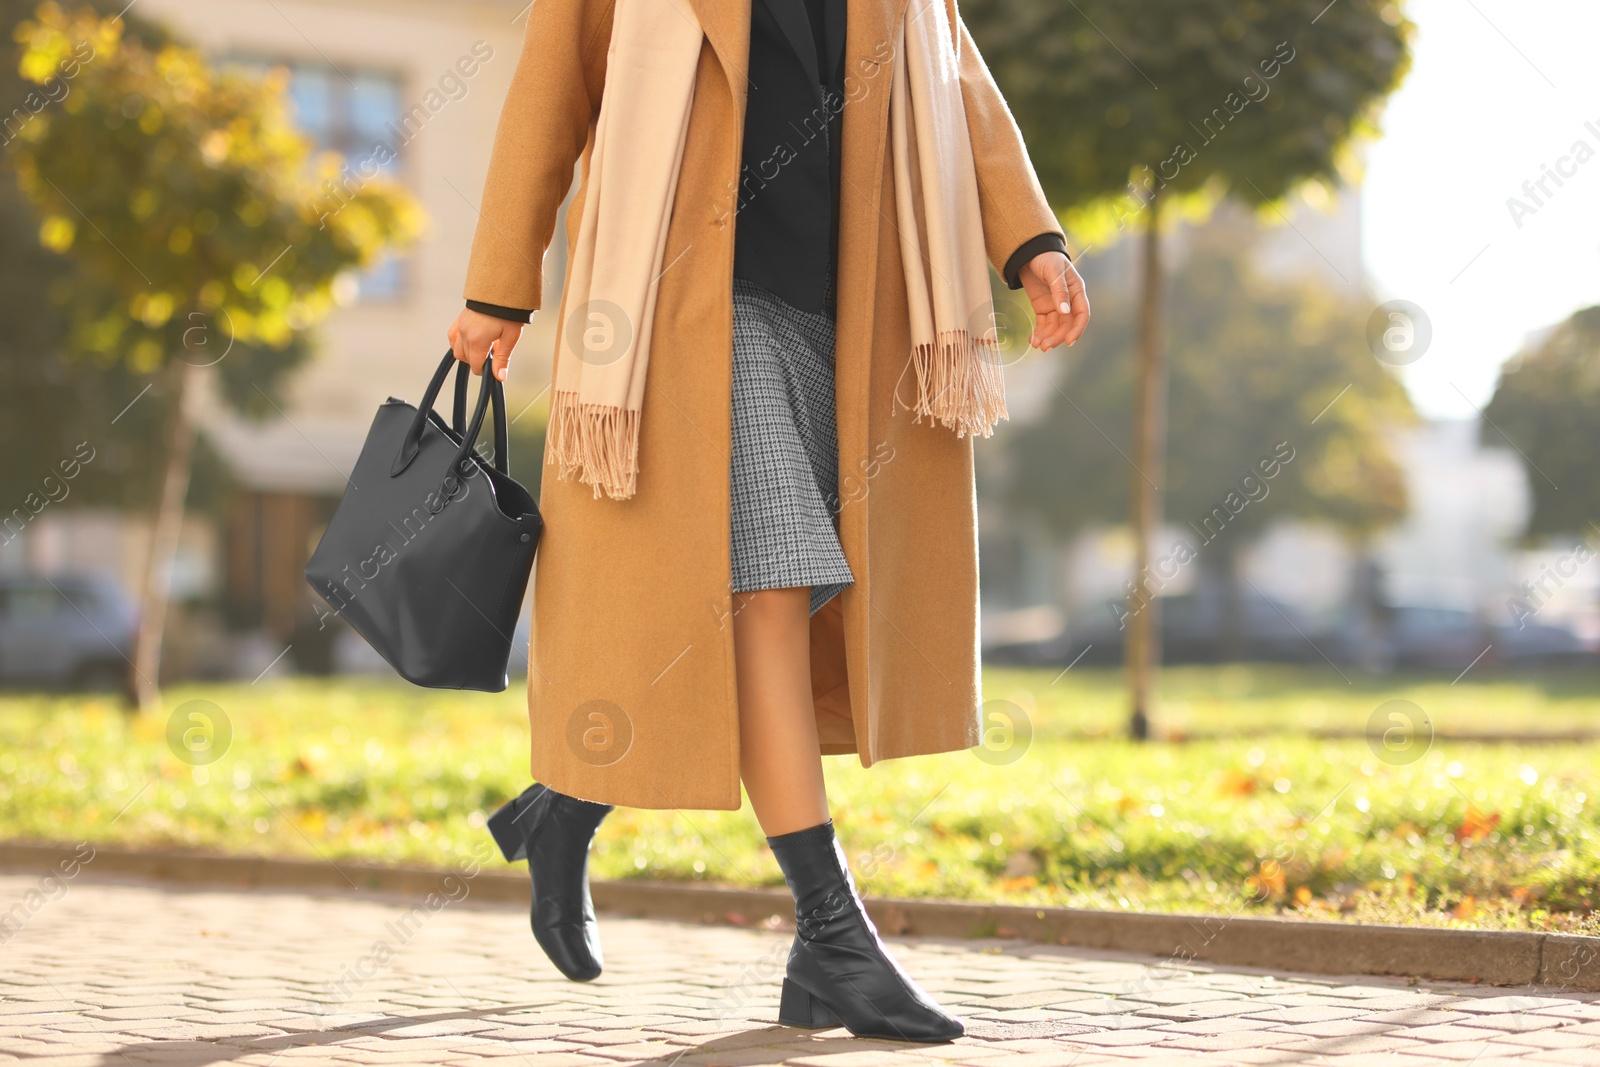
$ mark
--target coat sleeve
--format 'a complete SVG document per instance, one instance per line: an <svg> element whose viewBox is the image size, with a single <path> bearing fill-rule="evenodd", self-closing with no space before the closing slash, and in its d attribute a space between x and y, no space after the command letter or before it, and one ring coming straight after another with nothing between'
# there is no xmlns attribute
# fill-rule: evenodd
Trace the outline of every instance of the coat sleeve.
<svg viewBox="0 0 1600 1067"><path fill-rule="evenodd" d="M955 0L947 0L951 21L957 32L958 64L965 110L975 159L987 256L997 271L1004 273L1014 254L1027 243L1046 234L1060 234L1065 249L1065 233L1046 198L1029 157L1021 131L957 9Z"/></svg>
<svg viewBox="0 0 1600 1067"><path fill-rule="evenodd" d="M522 50L499 120L469 260L464 295L468 301L514 309L540 309L543 290L543 258L553 236L556 216L572 183L574 165L582 153L600 106L615 0L535 0L528 14Z"/></svg>

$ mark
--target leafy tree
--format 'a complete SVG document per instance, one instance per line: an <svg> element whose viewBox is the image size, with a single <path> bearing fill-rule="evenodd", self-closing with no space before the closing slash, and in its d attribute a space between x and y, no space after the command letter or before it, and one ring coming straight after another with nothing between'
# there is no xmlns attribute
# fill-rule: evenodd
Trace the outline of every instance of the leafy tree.
<svg viewBox="0 0 1600 1067"><path fill-rule="evenodd" d="M4 501L2 541L14 540L43 508L71 507L86 502L127 506L149 501L148 480L138 475L152 467L165 411L164 399L145 377L122 368L103 368L71 360L59 343L70 325L59 297L73 269L70 261L38 244L39 216L20 193L0 151L0 361L0 452L14 459L0 466L0 500ZM35 116L28 97L39 108L53 104L37 85L22 79L8 50L0 62L0 146L16 137ZM0 0L0 42L10 46L14 29L31 16L38 0ZM94 457L66 481L58 466L81 449ZM150 34L154 28L141 24L129 33ZM52 87L52 95L59 95L70 83Z"/></svg>
<svg viewBox="0 0 1600 1067"><path fill-rule="evenodd" d="M1407 72L1413 27L1392 0L1093 0L964 0L963 13L1028 139L1034 163L1051 200L1065 206L1070 229L1088 243L1109 242L1130 224L1142 230L1132 448L1131 500L1138 572L1149 566L1150 537L1160 524L1164 460L1165 376L1160 318L1163 272L1160 235L1164 217L1173 209L1198 217L1225 194L1266 209L1306 182L1332 183L1354 170L1353 140L1374 133L1377 110ZM1134 616L1127 647L1134 737L1146 737L1157 620L1152 609Z"/></svg>
<svg viewBox="0 0 1600 1067"><path fill-rule="evenodd" d="M1238 564L1242 551L1271 521L1290 516L1329 522L1356 541L1402 516L1406 506L1405 485L1381 432L1414 416L1409 398L1398 380L1374 359L1362 339L1368 306L1311 281L1263 279L1249 263L1250 230L1208 227L1173 278L1165 310L1170 322L1171 457L1165 467L1166 511L1187 529L1183 552L1162 549L1155 568L1138 575L1126 609L1131 623L1179 569L1192 565L1226 584L1230 643L1240 641ZM1045 419L1018 429L1006 442L1012 457L1011 505L1037 514L1064 540L1093 524L1118 521L1129 512L1127 464L1116 443L1127 438L1136 378L1126 354L1136 344L1137 314L1125 299L1097 303L1095 332L1086 335Z"/></svg>
<svg viewBox="0 0 1600 1067"><path fill-rule="evenodd" d="M1529 542L1552 535L1589 534L1600 515L1600 471L1593 459L1600 451L1600 305L1577 311L1532 349L1519 353L1505 364L1479 430L1481 443L1516 449L1532 490L1533 506L1523 534Z"/></svg>
<svg viewBox="0 0 1600 1067"><path fill-rule="evenodd" d="M73 270L62 278L66 349L91 364L163 378L169 415L135 657L133 685L141 708L154 709L170 569L190 479L195 434L194 381L204 368L215 374L226 400L243 411L271 411L278 382L307 355L307 330L333 307L341 281L415 234L420 214L408 195L368 172L352 176L334 154L312 159L311 145L289 120L283 71L262 79L212 70L192 47L129 35L122 19L45 2L15 33L22 47L18 70L46 99L7 146L18 186L39 214L38 243L72 260Z"/></svg>

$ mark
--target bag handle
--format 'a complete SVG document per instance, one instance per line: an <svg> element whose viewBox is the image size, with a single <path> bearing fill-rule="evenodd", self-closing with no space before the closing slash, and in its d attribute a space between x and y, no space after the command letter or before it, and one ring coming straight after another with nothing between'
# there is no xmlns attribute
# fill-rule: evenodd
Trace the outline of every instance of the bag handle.
<svg viewBox="0 0 1600 1067"><path fill-rule="evenodd" d="M463 361L457 361L458 365L455 379L451 426L457 436L461 436L465 431L470 365Z"/></svg>
<svg viewBox="0 0 1600 1067"><path fill-rule="evenodd" d="M457 360L452 349L446 352L430 381L390 471L391 477L397 476L409 466L420 450L420 441L427 419L453 363L458 365L453 416L453 427L461 438L461 445L449 470L455 471L474 446L481 429L488 403L492 398L495 414L495 442L494 467L499 473L508 475L508 431L503 384L486 368L471 426L463 427L469 366L463 361Z"/></svg>
<svg viewBox="0 0 1600 1067"><path fill-rule="evenodd" d="M467 419L468 386L471 375L470 364L458 360L454 389L451 427L458 437L464 433ZM500 422L496 419L496 456L506 450L505 437L499 432Z"/></svg>
<svg viewBox="0 0 1600 1067"><path fill-rule="evenodd" d="M438 507L429 506L428 511L435 514L459 492L461 481L467 471L472 470L475 462L473 451L476 440L480 434L490 399L494 402L498 444L505 419L505 407L502 385L492 374L492 369L487 369L483 376L484 380L470 424L462 435L461 443L440 487ZM502 474L507 474L504 446L497 448L495 467Z"/></svg>

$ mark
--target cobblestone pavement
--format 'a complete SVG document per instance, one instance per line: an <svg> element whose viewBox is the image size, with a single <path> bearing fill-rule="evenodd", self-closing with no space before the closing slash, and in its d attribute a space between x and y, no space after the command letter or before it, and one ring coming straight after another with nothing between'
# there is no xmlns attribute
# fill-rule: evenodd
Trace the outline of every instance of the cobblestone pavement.
<svg viewBox="0 0 1600 1067"><path fill-rule="evenodd" d="M473 902L467 881L446 879L433 897L201 890L93 879L86 872L69 883L0 875L0 907L20 929L0 947L0 1061L58 1065L374 1063L418 1064L499 1063L537 1067L812 1065L816 1067L971 1064L1005 1067L1079 1067L1118 1062L1205 1064L1280 1063L1369 1067L1438 1064L1600 1064L1600 997L1542 989L1502 989L1362 977L1315 977L1203 966L1178 967L1161 959L995 940L976 943L893 938L895 955L941 1002L967 1020L968 1037L942 1046L855 1039L843 1030L806 1031L776 1026L778 987L791 933L602 916L607 972L591 985L563 980L536 947L522 910Z"/></svg>

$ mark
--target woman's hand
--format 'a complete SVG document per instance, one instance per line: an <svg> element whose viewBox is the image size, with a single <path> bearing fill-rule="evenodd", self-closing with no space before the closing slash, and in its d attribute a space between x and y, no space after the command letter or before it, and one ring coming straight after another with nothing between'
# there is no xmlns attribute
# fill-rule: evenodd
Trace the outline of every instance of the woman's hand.
<svg viewBox="0 0 1600 1067"><path fill-rule="evenodd" d="M496 378L503 382L507 377L509 359L523 329L523 324L464 308L448 331L449 342L457 359L469 364L474 374L482 374L485 361L492 345L493 349L492 370Z"/></svg>
<svg viewBox="0 0 1600 1067"><path fill-rule="evenodd" d="M1082 335L1089 321L1090 309L1083 281L1070 260L1059 251L1047 251L1033 258L1019 273L1019 278L1035 312L1036 320L1029 344L1045 352L1063 343L1070 347Z"/></svg>

